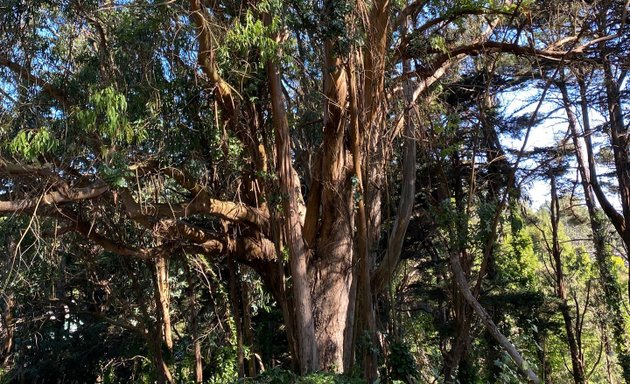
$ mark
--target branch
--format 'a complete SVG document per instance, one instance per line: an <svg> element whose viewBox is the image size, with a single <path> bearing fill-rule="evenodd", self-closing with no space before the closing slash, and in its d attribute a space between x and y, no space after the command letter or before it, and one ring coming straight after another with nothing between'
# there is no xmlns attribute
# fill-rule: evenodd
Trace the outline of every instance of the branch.
<svg viewBox="0 0 630 384"><path fill-rule="evenodd" d="M198 51L198 61L202 70L213 84L216 85L216 90L227 118L230 119L234 114L235 110L235 106L230 87L220 76L215 60L213 42L213 38L209 23L207 19L207 14L201 0L190 0L191 13L191 17L197 28L198 34L197 38L199 46Z"/></svg>
<svg viewBox="0 0 630 384"><path fill-rule="evenodd" d="M462 61L467 55L463 53L452 56L437 66L435 62L431 67L432 71L421 75L419 83L413 92L409 105L406 109L409 109L414 104L418 97L426 91L429 87L443 76L449 68ZM483 44L493 32L499 22L499 18L497 18L491 22L480 36L474 41L473 45L479 44Z"/></svg>
<svg viewBox="0 0 630 384"><path fill-rule="evenodd" d="M22 212L34 209L39 206L53 205L83 200L92 199L100 196L108 190L109 186L101 182L97 182L90 186L72 190L67 187L32 198L10 201L0 201L0 213L11 212Z"/></svg>
<svg viewBox="0 0 630 384"><path fill-rule="evenodd" d="M50 96L60 103L66 108L70 105L66 94L62 91L41 78L31 73L28 69L21 65L12 61L6 56L2 55L0 58L0 65L7 68L18 75L20 77L40 87Z"/></svg>
<svg viewBox="0 0 630 384"><path fill-rule="evenodd" d="M169 212L161 216L153 214L156 210L151 210L151 206L147 207L143 207L134 200L128 189L121 189L120 196L128 217L148 229L152 230L155 235L174 239L178 237L182 237L204 247L204 249L222 252L225 248L225 244L221 241L217 235L203 228L178 220L168 217L175 217Z"/></svg>
<svg viewBox="0 0 630 384"><path fill-rule="evenodd" d="M166 244L159 247L149 248L139 248L131 247L118 243L111 239L97 233L95 229L90 224L80 220L76 217L73 217L66 214L63 217L72 219L76 223L74 230L101 247L106 251L122 256L137 258L143 260L149 260L165 253L166 250L171 248L171 245Z"/></svg>
<svg viewBox="0 0 630 384"><path fill-rule="evenodd" d="M569 58L574 54L579 52L572 50L567 51L547 50L542 50L529 47L525 47L514 43L491 41L483 41L457 47L448 50L448 52L443 52L430 49L425 53L431 54L440 53L436 59L430 64L422 77L429 75L433 72L432 68L438 68L448 61L455 57L462 55L473 56L481 54L496 53L511 53L516 55L529 56L534 56L547 59L556 62Z"/></svg>
<svg viewBox="0 0 630 384"><path fill-rule="evenodd" d="M204 188L196 182L193 177L182 170L175 168L168 168L163 171L168 175L173 178L183 187L193 194L194 198L188 203L168 204L158 204L144 208L144 214L153 216L168 217L185 217L196 214L207 214L219 217L234 222L242 222L250 225L266 234L269 234L269 214L264 210L255 208L245 204L219 200L211 198Z"/></svg>
<svg viewBox="0 0 630 384"><path fill-rule="evenodd" d="M128 190L124 189L120 193L121 200L125 206L129 218L154 231L155 234L167 235L173 238L180 236L192 241L197 246L201 247L205 254L218 254L228 252L235 252L243 262L272 261L276 259L275 247L273 243L259 234L254 236L242 235L227 241L221 240L217 235L197 226L174 219L158 219L145 212L147 211L155 213L152 207L143 208L133 198ZM168 210L166 217L172 216Z"/></svg>
<svg viewBox="0 0 630 384"><path fill-rule="evenodd" d="M386 254L383 260L373 273L372 282L372 288L375 294L382 290L391 279L400 259L402 248L410 219L412 214L415 198L416 160L417 145L414 135L415 127L411 119L411 115L410 110L406 108L404 115L405 124L404 139L404 156L402 164L403 177L402 178L401 196L393 228L389 238ZM409 78L404 85L406 102L410 105L413 94L412 83ZM406 72L410 70L410 65L409 60L405 60L403 64L403 70Z"/></svg>
<svg viewBox="0 0 630 384"><path fill-rule="evenodd" d="M50 167L45 166L41 167L37 167L19 164L14 164L5 162L4 160L0 159L0 176L7 176L11 177L18 176L56 176L52 171Z"/></svg>
<svg viewBox="0 0 630 384"><path fill-rule="evenodd" d="M401 196L393 228L389 238L388 245L384 259L373 273L372 286L375 294L382 290L390 279L399 261L406 232L412 214L415 197L416 145L412 130L408 128L406 133L405 142L405 153L403 163L403 176Z"/></svg>
<svg viewBox="0 0 630 384"><path fill-rule="evenodd" d="M400 11L393 24L394 31L399 26L403 24L406 20L407 16L413 16L417 15L428 2L429 1L423 0L416 0L410 4Z"/></svg>
<svg viewBox="0 0 630 384"><path fill-rule="evenodd" d="M413 28L413 33L402 39L400 45L402 47L407 47L413 38L424 32L430 28L443 22L447 23L451 23L463 16L480 15L498 15L513 16L513 12L507 12L495 9L467 7L469 8L464 8L453 10L444 15L432 19L418 28ZM415 2L404 9L397 17L393 28L400 26L404 22L406 17L418 12L425 4L424 0L421 2Z"/></svg>
<svg viewBox="0 0 630 384"><path fill-rule="evenodd" d="M455 252L450 252L450 260L453 273L458 288L470 306L474 309L475 313L479 316L487 330L493 337L506 351L516 364L520 373L524 375L528 381L537 384L541 382L538 376L534 373L515 347L498 329L490 316L476 299L473 295L466 280L464 272L460 263L458 254Z"/></svg>
<svg viewBox="0 0 630 384"><path fill-rule="evenodd" d="M237 260L241 261L247 264L254 262L267 261L277 261L275 244L273 242L263 237L258 238L253 236L242 236L237 238L231 251L235 253Z"/></svg>

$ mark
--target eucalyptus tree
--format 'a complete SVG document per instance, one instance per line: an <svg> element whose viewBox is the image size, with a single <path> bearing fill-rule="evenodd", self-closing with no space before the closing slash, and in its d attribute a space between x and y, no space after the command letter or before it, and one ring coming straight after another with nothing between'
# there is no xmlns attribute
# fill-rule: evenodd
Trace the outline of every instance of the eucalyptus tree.
<svg viewBox="0 0 630 384"><path fill-rule="evenodd" d="M107 252L145 265L151 273L151 286L146 288L155 320L153 353L160 381L175 381L160 351L173 349L169 278L170 261L187 254L214 264L227 260L235 277L234 261L255 269L282 310L289 347L297 369L304 373L319 370L349 371L357 359L368 381L376 380L378 339L373 299L392 281L412 210L416 161L415 138L424 138L426 121L416 114L417 106L430 107L441 82L475 64L473 56L507 53L561 65L565 59L579 56L593 41L566 49L562 35L556 41L524 43L519 33L530 22L528 4L510 3L347 1L267 1L243 4L190 0L187 4L151 2L13 2L1 10L3 38L0 54L2 103L0 177L0 212L46 220L66 237L72 232ZM467 244L448 246L455 295L461 302L465 324L475 314L531 382L539 381L517 350L499 330L477 299L497 240L497 222L510 194L495 184L500 204L491 219L495 231L487 234L475 286L469 287L473 259L466 259ZM400 162L403 170L399 202L391 218L391 231L384 223L384 195L395 146L402 142ZM466 202L461 178L454 196L446 183L444 201L454 197L460 209ZM457 162L457 155L443 148L446 162ZM498 141L488 125L485 140ZM502 157L490 146L489 161ZM466 209L472 209L472 192Z"/></svg>

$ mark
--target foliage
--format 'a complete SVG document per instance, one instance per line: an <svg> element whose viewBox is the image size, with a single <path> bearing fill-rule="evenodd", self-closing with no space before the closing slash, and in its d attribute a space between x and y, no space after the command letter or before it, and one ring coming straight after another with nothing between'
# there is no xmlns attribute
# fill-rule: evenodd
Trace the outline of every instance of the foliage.
<svg viewBox="0 0 630 384"><path fill-rule="evenodd" d="M408 382L411 380L417 380L419 373L415 360L408 346L400 342L393 342L390 346L388 361L390 367L389 378L390 380Z"/></svg>
<svg viewBox="0 0 630 384"><path fill-rule="evenodd" d="M37 130L23 130L18 133L9 144L9 148L13 154L25 158L26 160L33 161L38 157L54 150L59 144L58 140L54 138L49 130L45 128L41 128Z"/></svg>

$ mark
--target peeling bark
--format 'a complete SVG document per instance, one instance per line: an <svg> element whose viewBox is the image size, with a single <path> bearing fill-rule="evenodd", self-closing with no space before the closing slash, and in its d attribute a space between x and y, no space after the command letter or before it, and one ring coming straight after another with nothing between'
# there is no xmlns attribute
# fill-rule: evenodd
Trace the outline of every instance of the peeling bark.
<svg viewBox="0 0 630 384"><path fill-rule="evenodd" d="M299 215L301 210L298 202L299 190L295 185L294 170L291 164L291 148L289 130L281 87L280 75L275 64L267 62L267 73L270 88L277 159L277 174L283 199L282 203L283 211L283 229L289 253L289 261L292 279L292 286L296 320L295 329L297 337L298 357L301 373L313 372L319 368L317 352L317 345L313 342L315 338L315 326L307 265L307 251L302 234L302 225Z"/></svg>

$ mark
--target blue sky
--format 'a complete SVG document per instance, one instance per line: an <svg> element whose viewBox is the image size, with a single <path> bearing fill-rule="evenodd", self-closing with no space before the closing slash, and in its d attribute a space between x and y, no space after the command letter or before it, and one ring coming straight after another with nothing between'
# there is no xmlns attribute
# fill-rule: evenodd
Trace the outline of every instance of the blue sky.
<svg viewBox="0 0 630 384"><path fill-rule="evenodd" d="M564 109L560 108L559 97L552 86L549 90L538 111L538 116L546 116L545 120L540 124L532 128L525 147L526 152L536 148L552 146L566 137L568 130L567 118ZM539 103L541 90L533 87L521 90L502 93L499 97L505 116L516 116L533 113ZM538 208L550 199L550 188L548 180L535 177L531 177L523 183L526 194L530 197L533 208ZM515 138L503 136L502 141L503 145L513 151L519 151L523 144L523 138ZM603 122L604 118L600 113L593 109L589 112L593 127ZM533 169L537 164L532 160L525 160L520 163L520 168ZM578 172L572 171L567 174L568 178L575 180ZM573 160L570 165L575 169L576 165ZM605 140L600 138L596 143L601 143ZM616 199L612 198L611 202L615 205ZM581 189L577 189L575 193L581 193ZM604 169L598 169L602 171L609 171ZM573 111L579 115L579 111Z"/></svg>

